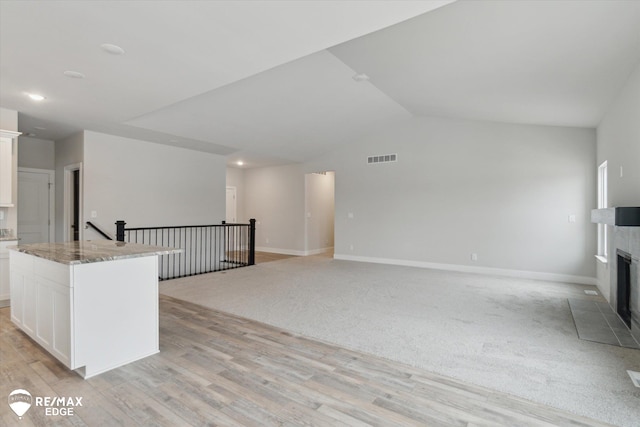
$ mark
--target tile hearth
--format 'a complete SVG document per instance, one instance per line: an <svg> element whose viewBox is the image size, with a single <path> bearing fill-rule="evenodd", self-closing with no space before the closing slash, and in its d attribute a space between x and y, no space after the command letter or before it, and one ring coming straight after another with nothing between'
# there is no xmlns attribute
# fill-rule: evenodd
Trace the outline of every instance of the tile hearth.
<svg viewBox="0 0 640 427"><path fill-rule="evenodd" d="M579 338L584 340L623 347L627 348L640 349L640 345L631 334L630 330L606 302L598 302L576 299L568 299L569 304L573 318L575 323Z"/></svg>

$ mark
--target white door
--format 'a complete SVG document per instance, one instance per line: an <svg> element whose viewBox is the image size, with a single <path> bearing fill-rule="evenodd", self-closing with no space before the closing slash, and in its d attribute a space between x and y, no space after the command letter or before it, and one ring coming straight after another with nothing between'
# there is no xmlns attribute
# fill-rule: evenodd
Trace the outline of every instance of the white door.
<svg viewBox="0 0 640 427"><path fill-rule="evenodd" d="M50 226L50 213L50 180L51 174L46 172L18 171L18 227L17 234L21 244L50 242Z"/></svg>
<svg viewBox="0 0 640 427"><path fill-rule="evenodd" d="M236 209L236 187L226 187L226 223L232 224L237 222ZM225 247L223 252L224 254L223 261L227 261L233 258L235 254L234 241L235 243L234 228L236 227L225 227Z"/></svg>
<svg viewBox="0 0 640 427"><path fill-rule="evenodd" d="M237 223L236 210L236 187L226 187L226 223Z"/></svg>

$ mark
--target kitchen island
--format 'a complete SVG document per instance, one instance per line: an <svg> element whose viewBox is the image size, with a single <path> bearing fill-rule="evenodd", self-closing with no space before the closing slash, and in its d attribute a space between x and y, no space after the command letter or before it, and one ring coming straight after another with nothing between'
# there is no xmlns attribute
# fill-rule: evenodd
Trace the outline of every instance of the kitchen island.
<svg viewBox="0 0 640 427"><path fill-rule="evenodd" d="M105 240L101 241L83 241L18 245L10 247L10 280L11 320L22 330L66 366L87 378L159 352L158 273L158 255L182 252L178 249Z"/></svg>

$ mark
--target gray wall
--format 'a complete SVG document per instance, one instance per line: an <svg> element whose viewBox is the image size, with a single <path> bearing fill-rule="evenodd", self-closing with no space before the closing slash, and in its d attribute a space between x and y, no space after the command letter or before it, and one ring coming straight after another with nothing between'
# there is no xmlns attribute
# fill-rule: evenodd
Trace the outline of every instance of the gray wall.
<svg viewBox="0 0 640 427"><path fill-rule="evenodd" d="M595 273L596 228L590 221L590 209L595 206L596 164L595 131L588 129L519 125L431 118L415 118L346 146L305 167L309 170L334 170L336 174L336 229L335 254L339 257L358 257L366 260L403 261L547 273L594 282ZM366 156L398 153L398 163L366 165ZM471 261L471 253L478 253L478 261ZM568 221L570 215L576 215L574 224Z"/></svg>
<svg viewBox="0 0 640 427"><path fill-rule="evenodd" d="M18 113L17 111L4 108L0 108L0 129L5 130L17 132L18 130Z"/></svg>
<svg viewBox="0 0 640 427"><path fill-rule="evenodd" d="M608 172L608 203L609 207L628 206L640 206L640 65L638 65L614 101L597 129L597 165L607 160ZM598 262L598 286L603 294L610 300L611 282L610 265ZM634 239L637 246L640 241L640 229L636 228L629 231L629 235ZM610 262L614 261L611 255L616 253L613 245L615 239L611 237L609 250ZM609 235L613 236L615 231L613 227L609 226ZM623 166L623 175L620 177L620 166ZM635 302L636 307L640 307L640 299Z"/></svg>
<svg viewBox="0 0 640 427"><path fill-rule="evenodd" d="M83 162L84 152L84 132L80 132L67 138L55 142L55 180L56 184L55 195L55 214L56 228L55 233L57 242L69 240L64 235L64 167Z"/></svg>
<svg viewBox="0 0 640 427"><path fill-rule="evenodd" d="M245 211L246 215L257 220L256 231L256 247L260 250L294 254L303 254L305 250L304 243L304 208L305 180L301 165L291 165L265 168L249 169L245 171Z"/></svg>
<svg viewBox="0 0 640 427"><path fill-rule="evenodd" d="M14 234L17 229L17 203L15 202L17 195L17 155L19 148L15 141L13 144L14 150L12 164L13 169L12 182L12 193L15 207L0 208L4 214L4 219L0 220L0 228L8 228L14 230ZM18 132L18 115L17 111L1 108L0 109L0 129L4 130Z"/></svg>
<svg viewBox="0 0 640 427"><path fill-rule="evenodd" d="M598 164L606 160L608 164L608 187L609 206L640 206L640 64L634 71L603 119L597 129L598 145L597 152ZM623 166L623 177L620 176L620 166Z"/></svg>
<svg viewBox="0 0 640 427"><path fill-rule="evenodd" d="M85 131L84 148L84 220L94 221L115 234L115 221L121 219L126 221L128 227L209 224L219 224L225 217L225 180L226 166L224 157L217 155L94 132ZM94 238L93 232L86 231L85 239ZM97 212L97 218L91 218L91 211Z"/></svg>
<svg viewBox="0 0 640 427"><path fill-rule="evenodd" d="M18 163L19 167L42 169L52 170L55 169L55 145L54 141L22 136L19 139L19 150Z"/></svg>
<svg viewBox="0 0 640 427"><path fill-rule="evenodd" d="M243 223L247 223L250 218L245 213L245 196L244 169L232 167L227 167L226 172L226 186L236 187L236 213L237 221Z"/></svg>
<svg viewBox="0 0 640 427"><path fill-rule="evenodd" d="M305 230L306 242L305 249L306 253L316 253L333 247L334 243L334 189L335 181L333 172L328 172L325 174L310 173L305 175Z"/></svg>

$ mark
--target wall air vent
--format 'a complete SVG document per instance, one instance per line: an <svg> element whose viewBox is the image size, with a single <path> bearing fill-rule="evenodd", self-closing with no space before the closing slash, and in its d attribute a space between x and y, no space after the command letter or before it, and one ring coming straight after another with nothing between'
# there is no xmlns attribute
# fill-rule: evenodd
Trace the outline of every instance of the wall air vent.
<svg viewBox="0 0 640 427"><path fill-rule="evenodd" d="M397 162L397 154L389 154L385 155L369 156L367 159L367 163L370 164L377 164L382 163Z"/></svg>

